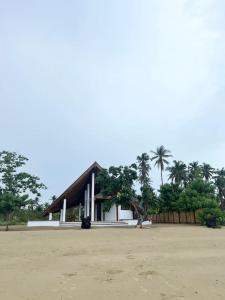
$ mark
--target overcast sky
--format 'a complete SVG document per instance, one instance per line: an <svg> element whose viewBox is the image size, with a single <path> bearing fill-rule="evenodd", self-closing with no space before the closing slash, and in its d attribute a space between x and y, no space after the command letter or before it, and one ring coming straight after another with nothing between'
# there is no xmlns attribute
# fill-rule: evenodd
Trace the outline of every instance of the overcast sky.
<svg viewBox="0 0 225 300"><path fill-rule="evenodd" d="M152 150L162 144L173 152L174 158L187 162L195 160L208 162L216 167L225 166L225 4L224 0L85 0L58 1L54 0L0 0L0 129L0 149L15 151L30 158L27 171L39 176L48 187L43 200L47 200L54 194L59 195L70 184L95 160L105 167L115 165L132 163L138 154ZM159 170L153 170L151 174L156 189L159 182Z"/></svg>

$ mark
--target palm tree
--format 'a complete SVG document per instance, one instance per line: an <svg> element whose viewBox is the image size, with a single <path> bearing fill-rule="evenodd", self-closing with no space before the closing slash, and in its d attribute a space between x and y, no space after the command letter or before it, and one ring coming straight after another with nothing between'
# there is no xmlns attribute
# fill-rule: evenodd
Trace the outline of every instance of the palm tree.
<svg viewBox="0 0 225 300"><path fill-rule="evenodd" d="M193 161L195 162L190 163L188 167L188 173L190 181L192 181L197 178L201 175L201 166L200 166L198 161Z"/></svg>
<svg viewBox="0 0 225 300"><path fill-rule="evenodd" d="M167 158L172 157L171 152L172 151L168 150L162 145L155 150L157 151L151 151L154 155L151 159L151 160L155 160L155 166L157 165L161 172L161 180L163 186L163 172L165 168L166 167L164 166L169 164L169 160L168 162Z"/></svg>
<svg viewBox="0 0 225 300"><path fill-rule="evenodd" d="M139 174L139 179L140 183L144 186L144 185L148 185L150 183L149 172L151 168L149 162L150 158L148 154L147 153L140 154L142 155L137 157L137 162Z"/></svg>
<svg viewBox="0 0 225 300"><path fill-rule="evenodd" d="M225 170L224 168L220 170L218 170L214 173L216 174L214 177L215 181L215 185L217 189L217 195L220 205L221 209L225 210Z"/></svg>
<svg viewBox="0 0 225 300"><path fill-rule="evenodd" d="M168 166L166 170L170 172L169 176L169 180L170 179L177 184L180 185L183 183L186 184L187 178L187 168L186 164L181 161L177 161L175 160L173 161L174 165L170 167L169 168Z"/></svg>
<svg viewBox="0 0 225 300"><path fill-rule="evenodd" d="M209 164L203 163L202 167L201 168L202 174L206 181L209 181L212 177L213 176L215 169L214 171L214 167L213 169Z"/></svg>

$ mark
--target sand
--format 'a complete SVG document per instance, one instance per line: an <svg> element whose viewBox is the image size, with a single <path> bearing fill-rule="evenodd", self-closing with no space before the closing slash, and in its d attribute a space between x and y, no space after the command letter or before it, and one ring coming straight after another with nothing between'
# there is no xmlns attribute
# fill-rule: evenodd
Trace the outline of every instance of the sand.
<svg viewBox="0 0 225 300"><path fill-rule="evenodd" d="M0 232L0 299L9 300L33 300L40 299L45 300L90 299L94 300L147 299L161 300L172 299L201 299L208 300L225 299L225 229L208 229L200 226L154 225L150 229L118 228L113 228L85 230L48 230Z"/></svg>

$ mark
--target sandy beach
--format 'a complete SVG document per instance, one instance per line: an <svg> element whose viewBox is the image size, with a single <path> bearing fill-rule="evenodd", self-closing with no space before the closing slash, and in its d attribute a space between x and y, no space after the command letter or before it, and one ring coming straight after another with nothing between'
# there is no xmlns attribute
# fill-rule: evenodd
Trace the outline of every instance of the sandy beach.
<svg viewBox="0 0 225 300"><path fill-rule="evenodd" d="M94 300L105 299L152 299L156 300L177 299L201 299L208 300L225 299L225 228L215 230L197 226L161 225L153 225L150 229L116 228L81 230L74 229L0 232L0 299L9 300L51 300L90 299Z"/></svg>

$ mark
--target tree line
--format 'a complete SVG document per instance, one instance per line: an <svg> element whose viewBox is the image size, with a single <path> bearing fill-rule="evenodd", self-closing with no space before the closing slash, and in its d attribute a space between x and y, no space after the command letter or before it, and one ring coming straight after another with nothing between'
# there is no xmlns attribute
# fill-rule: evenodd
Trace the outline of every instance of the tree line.
<svg viewBox="0 0 225 300"><path fill-rule="evenodd" d="M170 151L163 146L160 146L154 151L147 153L143 153L137 157L135 162L128 166L112 166L108 169L104 169L97 175L97 183L100 185L102 194L106 196L110 196L110 200L104 203L104 210L108 211L113 204L121 205L133 210L138 220L140 227L144 220L147 220L150 214L156 214L162 212L193 212L200 210L198 217L204 225L209 217L215 216L219 225L224 223L225 197L225 168L215 169L206 163L200 164L197 161L186 164L179 160L174 160L170 162L173 157ZM6 229L8 229L8 224L18 223L22 222L26 223L27 219L43 219L43 213L49 204L40 202L41 191L47 188L41 181L39 177L30 174L25 171L25 166L28 160L25 156L20 155L14 152L2 151L0 154L0 224L6 224ZM158 191L154 190L151 178L151 174L152 163L160 170L161 185ZM165 184L165 172L167 170L168 178ZM52 201L56 198L53 196Z"/></svg>
<svg viewBox="0 0 225 300"><path fill-rule="evenodd" d="M98 175L97 180L105 196L111 196L111 200L107 202L104 209L107 211L114 204L126 206L132 209L135 213L138 219L138 223L141 227L142 222L148 219L149 214L154 214L162 212L194 212L199 210L198 217L202 224L206 223L208 219L212 217L216 218L217 224L224 224L225 194L225 169L216 169L205 163L201 164L197 161L186 164L179 160L174 160L171 164L169 160L173 157L170 150L166 149L163 145L154 150L149 153L144 153L137 157L136 162L128 166L110 167L109 169L105 169ZM151 166L151 161L160 171L161 185L157 193L153 188L150 176ZM167 171L168 175L167 183L164 183L164 171Z"/></svg>

